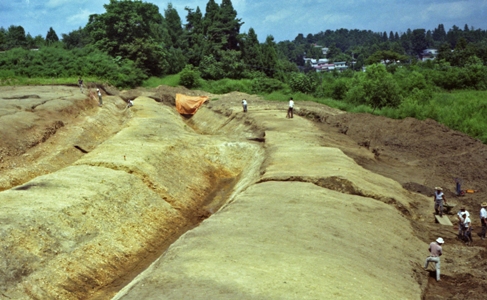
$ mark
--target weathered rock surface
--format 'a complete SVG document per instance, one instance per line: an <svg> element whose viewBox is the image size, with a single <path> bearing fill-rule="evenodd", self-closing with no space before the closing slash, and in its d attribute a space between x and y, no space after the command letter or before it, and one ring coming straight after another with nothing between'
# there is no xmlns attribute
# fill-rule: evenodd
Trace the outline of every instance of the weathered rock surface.
<svg viewBox="0 0 487 300"><path fill-rule="evenodd" d="M237 93L218 95L189 120L177 114L173 106L175 92L200 93L176 88L139 89L104 95L104 107L98 108L96 99L89 99L74 87L0 87L0 241L0 299L203 299L428 299L456 297L468 286L468 299L479 299L486 286L482 271L485 246L479 243L466 249L455 237L456 233L433 222L431 198L405 190L402 186L441 186L452 176L445 161L449 159L481 191L485 177L482 171L471 167L484 161L485 146L429 121L387 120L367 115L349 115L319 104L297 101L295 118L286 120L286 103L262 101L259 97ZM421 270L429 242L442 235L447 242L442 260L442 282L436 283L432 274ZM483 194L477 193L461 201L476 210ZM249 113L243 113L239 103L245 97L249 104ZM421 143L422 127L428 128L428 143ZM434 149L442 147L453 153L450 159L448 153L435 153ZM464 141L462 145L450 146L449 138ZM134 107L126 109L126 99L135 99Z"/></svg>

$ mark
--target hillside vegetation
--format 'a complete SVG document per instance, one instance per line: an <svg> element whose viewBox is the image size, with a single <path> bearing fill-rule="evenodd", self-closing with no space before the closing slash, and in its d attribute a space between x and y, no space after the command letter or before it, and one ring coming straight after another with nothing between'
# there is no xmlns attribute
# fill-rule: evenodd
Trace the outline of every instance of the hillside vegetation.
<svg viewBox="0 0 487 300"><path fill-rule="evenodd" d="M395 118L415 117L420 119L431 118L486 142L486 125L481 116L485 108L484 92L487 88L487 31L466 26L462 28L455 26L447 30L441 23L433 31L422 28L405 30L402 34L351 29L325 30L315 34L299 35L292 41L275 41L271 34L261 43L252 27L246 32L240 32L241 22L230 0L223 0L219 5L213 0L209 0L204 11L188 7L184 22L170 2L162 14L155 4L137 1L112 1L104 6L107 12L90 16L86 26L59 37L51 27L45 37L26 34L22 26L11 25L8 29L0 28L0 74L0 85L51 84L76 84L80 76L86 83L99 82L123 88L142 86L150 87L162 83L200 89L217 94L239 91L251 94L258 94L272 100L286 100L290 97L323 103L352 112L368 112ZM336 71L317 73L305 57L314 59L325 58L330 62L345 62L349 68L342 72ZM419 60L425 48L438 48L436 59L423 62ZM328 48L325 55L322 47Z"/></svg>

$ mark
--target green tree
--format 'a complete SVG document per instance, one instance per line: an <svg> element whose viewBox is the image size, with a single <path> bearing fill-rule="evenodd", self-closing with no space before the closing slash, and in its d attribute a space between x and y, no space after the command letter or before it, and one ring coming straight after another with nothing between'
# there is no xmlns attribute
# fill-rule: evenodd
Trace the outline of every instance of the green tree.
<svg viewBox="0 0 487 300"><path fill-rule="evenodd" d="M252 27L250 28L247 34L242 34L241 39L241 50L243 63L245 64L247 69L253 71L261 71L263 67L262 60L262 56L261 47L259 43L257 35Z"/></svg>
<svg viewBox="0 0 487 300"><path fill-rule="evenodd" d="M464 73L463 79L465 87L472 88L480 90L483 90L487 89L487 67L483 65L483 62L477 57L474 55L468 58L465 64Z"/></svg>
<svg viewBox="0 0 487 300"><path fill-rule="evenodd" d="M262 65L263 71L267 76L273 78L277 70L278 62L277 49L273 36L269 35L266 39L265 43L262 46Z"/></svg>
<svg viewBox="0 0 487 300"><path fill-rule="evenodd" d="M432 37L434 41L442 43L443 42L446 40L446 32L443 24L439 24L437 28L433 30Z"/></svg>
<svg viewBox="0 0 487 300"><path fill-rule="evenodd" d="M186 20L187 22L184 27L184 31L183 40L184 45L183 49L185 57L187 58L188 62L194 66L199 66L199 65L203 58L206 41L204 34L203 20L203 16L198 6L194 12L193 9L186 7L185 9L187 12Z"/></svg>
<svg viewBox="0 0 487 300"><path fill-rule="evenodd" d="M221 6L217 5L214 0L209 0L206 7L206 12L203 21L203 33L208 42L205 46L205 54L208 55L210 54L219 59L219 54L221 50L238 50L238 37L241 25L240 19L236 18L237 14L230 0L222 0Z"/></svg>
<svg viewBox="0 0 487 300"><path fill-rule="evenodd" d="M390 64L395 63L398 61L402 61L400 62L407 60L407 56L391 51L386 50L384 51L378 51L373 54L367 58L366 62L368 63L366 64L373 64L383 62L387 65Z"/></svg>
<svg viewBox="0 0 487 300"><path fill-rule="evenodd" d="M244 65L241 59L241 55L240 51L232 50L221 51L223 52L220 54L221 60L221 64L224 76L226 78L238 79L243 77L243 73L245 69Z"/></svg>
<svg viewBox="0 0 487 300"><path fill-rule="evenodd" d="M366 72L356 73L352 81L351 87L346 96L347 101L358 104L366 104L376 109L388 106L393 107L397 107L401 101L400 90L398 85L391 74L387 72L386 67L381 64L375 64L367 67Z"/></svg>
<svg viewBox="0 0 487 300"><path fill-rule="evenodd" d="M64 43L64 47L67 49L82 48L89 44L90 44L91 40L89 33L83 28L79 27L79 29L73 31L67 34L62 34L62 42Z"/></svg>
<svg viewBox="0 0 487 300"><path fill-rule="evenodd" d="M204 56L198 68L200 74L203 79L214 80L218 80L224 78L224 74L222 66L222 63L217 61L215 57L212 55L206 55L208 56Z"/></svg>
<svg viewBox="0 0 487 300"><path fill-rule="evenodd" d="M423 50L427 48L428 44L426 38L426 33L425 29L416 29L412 31L411 41L412 43L412 49L414 53L418 55L422 53Z"/></svg>
<svg viewBox="0 0 487 300"><path fill-rule="evenodd" d="M59 39L56 33L52 27L51 26L48 32L47 31L46 37L45 39L48 45L50 45L54 43L59 41Z"/></svg>
<svg viewBox="0 0 487 300"><path fill-rule="evenodd" d="M222 26L221 30L226 37L227 43L224 47L224 50L239 50L238 43L238 34L239 36L241 26L245 23L241 22L241 19L237 19L237 12L234 8L232 4L231 0L222 0L219 17Z"/></svg>
<svg viewBox="0 0 487 300"><path fill-rule="evenodd" d="M332 61L335 61L335 58L343 52L340 49L334 45L331 45L328 50L327 57L328 58Z"/></svg>
<svg viewBox="0 0 487 300"><path fill-rule="evenodd" d="M177 10L173 8L172 3L169 3L167 8L164 14L165 18L165 22L167 25L167 29L169 41L168 50L168 58L167 60L168 64L168 68L167 73L174 74L179 72L186 66L187 60L185 56L182 48L184 44L183 35L183 30L182 23Z"/></svg>
<svg viewBox="0 0 487 300"><path fill-rule="evenodd" d="M25 48L27 45L27 41L25 31L23 27L19 26L11 25L8 29L5 36L5 41L6 49L12 49L17 47L21 47Z"/></svg>
<svg viewBox="0 0 487 300"><path fill-rule="evenodd" d="M4 27L0 27L0 51L2 51L6 50L6 45L7 37L6 39L7 32Z"/></svg>
<svg viewBox="0 0 487 300"><path fill-rule="evenodd" d="M292 91L295 92L299 92L307 94L310 94L314 92L315 87L311 78L307 76L303 73L292 73L291 76L289 80L289 85Z"/></svg>
<svg viewBox="0 0 487 300"><path fill-rule="evenodd" d="M182 39L183 35L183 29L181 20L177 11L170 2L165 10L164 15L166 21L168 33L170 38L171 46L175 48L181 48Z"/></svg>
<svg viewBox="0 0 487 300"><path fill-rule="evenodd" d="M168 39L163 17L160 13L156 5L139 1L121 0L123 1L110 0L110 3L104 5L106 12L102 14L98 14L90 15L86 29L90 35L95 46L99 49L106 52L114 57L120 57L134 61L136 65L150 75L161 75L167 70L163 69L170 64L166 61L168 58L167 43Z"/></svg>

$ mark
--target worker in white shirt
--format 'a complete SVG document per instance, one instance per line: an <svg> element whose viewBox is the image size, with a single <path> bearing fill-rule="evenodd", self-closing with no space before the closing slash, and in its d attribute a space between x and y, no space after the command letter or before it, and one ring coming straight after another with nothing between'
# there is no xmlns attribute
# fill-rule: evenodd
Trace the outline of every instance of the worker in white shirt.
<svg viewBox="0 0 487 300"><path fill-rule="evenodd" d="M462 215L465 214L469 217L470 215L468 211L462 206L458 212L457 214L458 224L458 238L460 238L461 239L464 235L464 226L463 228L464 219Z"/></svg>
<svg viewBox="0 0 487 300"><path fill-rule="evenodd" d="M440 215L440 217L442 217L443 211L443 204L447 204L447 201L444 195L443 190L441 187L435 187L434 199L435 207L435 213Z"/></svg>
<svg viewBox="0 0 487 300"><path fill-rule="evenodd" d="M472 229L470 217L465 213L462 216L463 220L464 238L466 240L466 244L469 245L473 242L471 234Z"/></svg>
<svg viewBox="0 0 487 300"><path fill-rule="evenodd" d="M483 240L485 240L486 236L487 228L487 212L486 208L487 206L487 202L483 202L481 205L480 215L481 225L482 225L481 238Z"/></svg>
<svg viewBox="0 0 487 300"><path fill-rule="evenodd" d="M293 114L294 102L292 96L289 101L289 105L286 118L293 118Z"/></svg>
<svg viewBox="0 0 487 300"><path fill-rule="evenodd" d="M442 245L444 244L444 240L440 237L434 242L430 243L429 250L430 252L430 256L426 259L424 267L425 271L426 270L430 262L434 262L436 266L436 280L440 282L440 257L442 254Z"/></svg>
<svg viewBox="0 0 487 300"><path fill-rule="evenodd" d="M242 101L243 112L247 112L247 102L244 98Z"/></svg>

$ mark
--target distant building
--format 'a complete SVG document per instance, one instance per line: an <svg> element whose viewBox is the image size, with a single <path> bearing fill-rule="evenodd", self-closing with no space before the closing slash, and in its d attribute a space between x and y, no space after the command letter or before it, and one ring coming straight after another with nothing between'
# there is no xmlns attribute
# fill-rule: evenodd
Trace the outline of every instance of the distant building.
<svg viewBox="0 0 487 300"><path fill-rule="evenodd" d="M321 68L321 66L328 63L329 61L328 59L324 58L316 59L308 58L304 58L305 64L308 62L309 62L310 66L316 69Z"/></svg>
<svg viewBox="0 0 487 300"><path fill-rule="evenodd" d="M433 60L437 57L438 53L438 50L436 49L424 49L420 55L420 60L422 61Z"/></svg>
<svg viewBox="0 0 487 300"><path fill-rule="evenodd" d="M335 62L334 64L336 69L340 71L347 69L348 69L348 67L346 63L347 62Z"/></svg>

